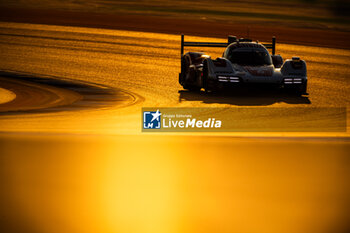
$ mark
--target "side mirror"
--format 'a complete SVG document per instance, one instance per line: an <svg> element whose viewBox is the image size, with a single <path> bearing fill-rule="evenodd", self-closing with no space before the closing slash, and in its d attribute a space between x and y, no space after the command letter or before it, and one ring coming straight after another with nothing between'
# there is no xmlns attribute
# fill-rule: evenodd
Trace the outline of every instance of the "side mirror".
<svg viewBox="0 0 350 233"><path fill-rule="evenodd" d="M229 35L228 38L228 45L232 43L237 42L237 37L235 36Z"/></svg>
<svg viewBox="0 0 350 233"><path fill-rule="evenodd" d="M272 60L273 64L275 67L276 68L280 68L283 64L283 58L279 55L271 55Z"/></svg>

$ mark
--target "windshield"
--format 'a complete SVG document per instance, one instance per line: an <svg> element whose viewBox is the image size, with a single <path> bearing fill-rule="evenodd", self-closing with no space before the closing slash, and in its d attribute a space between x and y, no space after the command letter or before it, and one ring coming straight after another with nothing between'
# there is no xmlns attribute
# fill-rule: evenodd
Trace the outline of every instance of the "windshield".
<svg viewBox="0 0 350 233"><path fill-rule="evenodd" d="M271 65L271 60L270 56L267 51L261 50L230 50L228 54L227 59L228 59L233 63L234 63L245 66L256 66Z"/></svg>

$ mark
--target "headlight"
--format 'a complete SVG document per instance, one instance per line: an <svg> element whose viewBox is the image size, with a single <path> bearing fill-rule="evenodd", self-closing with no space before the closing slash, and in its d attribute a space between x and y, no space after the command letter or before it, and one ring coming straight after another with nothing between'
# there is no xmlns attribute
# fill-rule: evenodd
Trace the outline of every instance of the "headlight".
<svg viewBox="0 0 350 233"><path fill-rule="evenodd" d="M219 82L229 82L236 83L240 82L239 77L229 76L219 76L217 77Z"/></svg>
<svg viewBox="0 0 350 233"><path fill-rule="evenodd" d="M284 84L302 84L302 78L285 78L284 80Z"/></svg>

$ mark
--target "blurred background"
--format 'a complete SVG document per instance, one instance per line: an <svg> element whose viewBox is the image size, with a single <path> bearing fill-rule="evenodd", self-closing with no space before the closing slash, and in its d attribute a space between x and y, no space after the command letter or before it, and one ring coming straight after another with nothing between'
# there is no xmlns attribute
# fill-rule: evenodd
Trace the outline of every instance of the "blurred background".
<svg viewBox="0 0 350 233"><path fill-rule="evenodd" d="M156 16L186 18L190 19L193 18L210 21L222 21L231 22L244 21L244 23L267 23L281 25L286 25L296 27L335 28L340 29L348 29L350 17L350 1L346 0L286 0L282 1L274 0L219 0L215 1L201 0L194 1L178 0L134 0L130 1L114 0L55 0L1 0L0 7L13 8L44 9L80 12L120 14L129 14L149 16Z"/></svg>

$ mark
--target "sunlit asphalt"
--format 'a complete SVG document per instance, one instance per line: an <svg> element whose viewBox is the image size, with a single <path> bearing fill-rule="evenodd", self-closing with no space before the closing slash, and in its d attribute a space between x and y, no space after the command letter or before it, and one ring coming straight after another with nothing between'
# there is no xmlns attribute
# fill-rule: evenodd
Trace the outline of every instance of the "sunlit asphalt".
<svg viewBox="0 0 350 233"><path fill-rule="evenodd" d="M109 108L87 111L81 111L50 114L36 114L34 120L32 115L4 117L0 118L1 131L78 132L82 130L86 133L121 134L130 134L140 133L141 125L141 107L234 107L238 106L273 107L286 107L291 108L289 114L282 117L293 117L293 107L299 106L312 107L346 107L349 103L349 94L350 89L348 80L350 51L345 50L277 44L277 52L286 59L296 54L307 61L309 82L308 96L298 97L266 92L259 95L252 93L245 96L209 96L202 93L191 93L184 91L178 83L178 73L180 69L179 54L179 36L163 34L80 28L1 23L0 46L1 55L0 70L20 72L36 77L51 77L55 78L77 80L105 85L114 88L120 88L134 96L137 100L134 105L127 108ZM222 48L205 50L214 57L221 55ZM223 39L195 38L188 36L187 40L226 41ZM40 125L36 124L40 118ZM302 120L303 116L297 118Z"/></svg>
<svg viewBox="0 0 350 233"><path fill-rule="evenodd" d="M94 85L123 94L124 98L115 101L108 99L108 104L99 104L93 101L87 103L81 102L77 108L66 108L44 111L38 97L33 100L20 102L16 107L22 108L20 112L8 112L3 107L0 117L1 224L10 232L131 232L136 233L155 232L260 232L296 232L346 232L349 200L348 177L349 160L347 154L349 150L348 133L250 133L196 134L189 136L182 134L141 134L141 107L259 107L263 108L280 107L291 108L287 116L271 116L271 118L292 117L295 106L316 107L348 107L349 100L350 51L346 50L278 44L277 52L287 59L296 54L308 63L309 95L301 97L265 93L245 96L211 95L183 91L177 80L180 65L179 36L163 34L84 28L4 23L0 23L0 70L9 77L25 76L31 78L63 79ZM53 86L51 90L45 88L45 84L37 83L36 88L46 91L42 96L49 97L44 103L50 106L57 101L51 96L61 87ZM73 88L62 93L61 101L82 101L82 95ZM207 49L214 58L221 55L223 49ZM192 40L209 41L226 41L221 39L187 37ZM41 110L36 112L22 107L27 104ZM18 94L18 88L14 88L13 93Z"/></svg>

